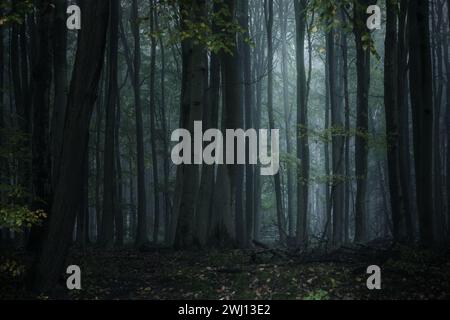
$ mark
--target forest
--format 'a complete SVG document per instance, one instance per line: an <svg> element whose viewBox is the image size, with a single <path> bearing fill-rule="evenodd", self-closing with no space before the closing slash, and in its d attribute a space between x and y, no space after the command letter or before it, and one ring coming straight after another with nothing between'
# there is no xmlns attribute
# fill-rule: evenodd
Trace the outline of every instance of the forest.
<svg viewBox="0 0 450 320"><path fill-rule="evenodd" d="M23 0L0 0L0 299L148 300L211 299L315 300L366 299L450 299L450 101L450 0ZM381 269L382 290L368 290L366 268L376 265ZM81 271L82 290L66 288L70 265Z"/></svg>

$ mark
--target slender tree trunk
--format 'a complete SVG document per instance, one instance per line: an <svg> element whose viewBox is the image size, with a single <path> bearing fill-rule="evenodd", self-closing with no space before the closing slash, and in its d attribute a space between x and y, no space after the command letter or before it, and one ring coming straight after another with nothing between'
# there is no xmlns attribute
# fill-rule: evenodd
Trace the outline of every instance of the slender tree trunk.
<svg viewBox="0 0 450 320"><path fill-rule="evenodd" d="M385 64L384 68L385 72L384 89L386 124L387 150L389 180L390 201L393 225L393 236L396 241L400 241L403 235L401 229L404 225L403 219L406 214L405 210L403 193L400 176L401 164L400 160L399 139L400 135L399 131L400 127L400 107L398 103L398 70L397 57L398 59L397 46L397 7L393 2L387 1L387 8L386 34L385 43Z"/></svg>
<svg viewBox="0 0 450 320"><path fill-rule="evenodd" d="M400 5L398 28L398 59L397 63L398 67L398 103L400 110L399 148L400 158L400 176L401 190L403 191L404 217L406 228L406 233L407 239L412 240L414 236L413 219L411 200L414 197L410 191L412 190L410 181L411 165L410 147L409 114L408 89L408 67L407 63L408 51L407 45L408 41L408 32L406 26L408 4L408 0L401 0Z"/></svg>
<svg viewBox="0 0 450 320"><path fill-rule="evenodd" d="M4 99L6 90L5 85L5 78L4 76L5 72L5 68L6 62L5 64L4 43L5 36L4 29L5 29L3 25L0 25L0 61L3 61L0 64L0 133L5 127L5 115L6 105ZM4 179L8 176L6 174L8 165L4 159L0 159L0 184L5 183ZM0 146L3 146L3 131L0 135ZM3 200L4 193L0 191L0 201ZM4 232L0 231L0 241L4 240L3 239L3 233ZM3 8L0 8L0 16L4 15L3 14Z"/></svg>
<svg viewBox="0 0 450 320"><path fill-rule="evenodd" d="M115 136L116 114L118 98L118 40L119 0L112 0L110 7L109 32L108 51L108 83L106 105L105 134L103 187L103 211L101 241L102 245L109 249L113 248L114 242L114 229L115 201L117 196L115 164Z"/></svg>
<svg viewBox="0 0 450 320"><path fill-rule="evenodd" d="M350 210L350 191L351 185L350 174L351 170L350 165L350 105L349 86L348 63L348 42L346 33L342 33L342 52L343 74L344 93L345 117L345 154L344 156L345 166L344 209L344 221L343 225L344 231L344 243L349 242L349 232ZM343 19L347 19L344 16Z"/></svg>
<svg viewBox="0 0 450 320"><path fill-rule="evenodd" d="M245 127L247 130L253 128L254 121L253 117L254 109L254 88L252 82L252 70L251 51L250 44L244 42L243 53L244 92L245 110ZM246 216L245 214L246 224L246 234L247 246L251 245L252 241L254 238L254 180L255 168L252 164L245 167L245 179L246 183L245 190L246 209L245 207ZM246 1L242 1L242 11L243 19L242 24L245 30L245 37L250 38L250 20L249 3ZM247 155L246 159L249 159L249 148L246 149Z"/></svg>
<svg viewBox="0 0 450 320"><path fill-rule="evenodd" d="M151 138L152 166L154 189L153 187L154 195L154 219L153 242L157 244L159 236L160 216L159 177L158 166L157 143L158 140L156 134L156 119L155 121L156 111L155 86L156 66L156 39L152 34L151 39L151 65L149 86L150 96L150 130ZM150 0L150 30L153 35L157 21L156 22L155 4L153 0Z"/></svg>
<svg viewBox="0 0 450 320"><path fill-rule="evenodd" d="M290 119L289 96L288 62L287 39L288 15L289 5L289 1L283 1L285 0L279 2L279 12L281 35L281 63L283 90L283 102L284 120L286 135L286 151L289 157L292 155L291 128ZM293 185L294 181L294 172L292 164L288 162L287 165L287 203L288 229L288 234L290 238L295 237L295 232L294 201L294 194L293 196L294 189Z"/></svg>
<svg viewBox="0 0 450 320"><path fill-rule="evenodd" d="M37 18L36 22L38 42L35 64L33 65L32 76L32 90L33 94L32 101L33 118L32 147L32 171L33 201L32 208L36 211L41 210L50 215L51 202L52 200L51 169L49 129L49 114L51 83L51 53L50 32L52 16L51 2L47 0L41 0L37 2ZM36 226L32 230L29 241L29 248L36 249L42 245L45 230L47 225L43 227Z"/></svg>
<svg viewBox="0 0 450 320"><path fill-rule="evenodd" d="M329 73L330 67L329 62L330 54L330 50L327 50L327 55L325 75L326 86L325 109L325 121L324 130L326 134L324 145L324 162L326 181L324 186L325 192L326 214L326 218L324 234L326 235L327 241L327 245L332 239L332 214L331 191L330 187L331 183L330 158L330 149L329 145L330 129L330 98L331 94L330 85L330 78Z"/></svg>
<svg viewBox="0 0 450 320"><path fill-rule="evenodd" d="M429 30L429 5L427 1L414 0L410 0L408 15L410 58L410 86L413 120L413 126L415 165L419 227L421 243L425 246L431 245L433 241L433 219L432 212L433 208L432 183L432 175L430 175L430 168L432 164L433 147L432 143L433 129L433 112L432 71Z"/></svg>
<svg viewBox="0 0 450 320"><path fill-rule="evenodd" d="M442 38L443 31L442 27L443 23L443 16L442 12L443 6L443 2L439 1L436 3L432 2L432 26L433 30L432 43L433 60L434 98L434 110L435 108L433 123L433 145L436 146L433 151L433 184L434 206L434 231L436 240L442 242L445 230L445 218L444 214L445 210L444 206L443 195L441 149L441 114L443 98L444 84L443 39Z"/></svg>
<svg viewBox="0 0 450 320"><path fill-rule="evenodd" d="M122 161L120 145L120 137L121 115L121 110L120 89L118 89L117 102L115 133L115 170L117 177L116 181L117 187L116 194L116 198L114 202L115 214L114 218L115 226L116 242L119 246L123 245L124 241L124 226L123 203L124 198L123 195L123 186Z"/></svg>
<svg viewBox="0 0 450 320"><path fill-rule="evenodd" d="M296 50L297 72L297 156L299 163L297 175L297 181L298 185L297 190L298 207L297 222L297 230L296 239L297 245L306 247L308 242L308 209L309 199L308 195L309 183L309 175L310 161L308 141L308 117L307 100L306 75L304 59L304 51L305 33L307 13L307 1L303 0L296 0L294 3L295 7L296 21Z"/></svg>
<svg viewBox="0 0 450 320"><path fill-rule="evenodd" d="M447 145L446 160L447 158L446 171L446 175L447 179L446 183L447 205L447 234L450 239L450 124L449 126L450 120L450 64L449 45L449 41L447 40L444 47L445 49L445 60L447 76L446 99L447 104L446 105L446 121L447 125L446 127ZM447 0L448 16L450 17L450 5L450 0ZM450 18L449 18L448 22L448 26L450 29Z"/></svg>
<svg viewBox="0 0 450 320"><path fill-rule="evenodd" d="M166 111L166 88L165 84L166 78L166 68L165 45L161 36L160 39L160 53L161 75L161 118L163 141L162 139L163 147L163 159L164 181L164 220L165 224L164 228L165 232L165 242L169 244L169 239L171 220L171 207L169 187L170 170L169 155L168 127ZM157 23L156 27L159 32L159 27Z"/></svg>
<svg viewBox="0 0 450 320"><path fill-rule="evenodd" d="M102 128L103 108L103 104L101 91L105 87L104 85L105 81L102 79L100 80L101 86L100 91L99 98L96 104L96 115L95 113L96 120L95 129L96 133L95 148L95 162L96 172L95 185L96 225L96 234L97 242L100 242L102 225L102 208L100 192L101 186L101 176L102 178L101 169L102 164L101 161L101 134ZM104 71L101 77L102 78L106 79Z"/></svg>
<svg viewBox="0 0 450 320"><path fill-rule="evenodd" d="M131 17L131 26L134 39L134 50L133 73L133 84L135 103L136 129L137 157L138 204L137 215L138 213L136 244L138 246L145 245L148 241L148 223L146 198L145 175L144 152L143 122L141 98L140 77L141 58L140 29L140 25L137 0L132 0Z"/></svg>
<svg viewBox="0 0 450 320"><path fill-rule="evenodd" d="M68 82L67 59L67 39L66 16L67 0L55 0L55 12L53 24L53 55L54 89L54 103L51 127L51 143L52 165L52 185L54 188L56 184L59 165L59 161L62 145L63 144L62 137L67 101Z"/></svg>
<svg viewBox="0 0 450 320"><path fill-rule="evenodd" d="M357 100L356 131L357 129L355 144L355 171L357 180L355 222L355 242L362 242L366 240L366 235L367 212L366 205L367 183L368 159L368 110L370 82L370 57L371 53L366 39L364 39L367 34L366 23L367 18L366 9L369 5L373 4L373 0L357 0L354 12L354 29L356 45L357 59L356 63L357 67Z"/></svg>
<svg viewBox="0 0 450 320"><path fill-rule="evenodd" d="M274 66L273 61L274 57L273 40L273 26L274 22L273 1L264 0L264 4L267 36L268 54L268 72L268 80L267 89L268 99L267 104L270 130L275 129L275 121L273 107L273 70ZM285 218L283 209L283 205L281 187L281 176L279 171L274 177L275 188L276 206L277 221L280 240L280 242L284 243L286 239L285 222Z"/></svg>
<svg viewBox="0 0 450 320"><path fill-rule="evenodd" d="M79 2L82 12L83 27L78 38L78 48L75 60L75 64L69 93L67 113L64 132L64 143L62 151L60 177L55 190L49 224L49 230L44 242L43 249L39 256L35 265L30 279L34 289L43 292L48 291L54 287L64 267L64 263L69 247L76 216L79 211L81 194L83 187L83 171L85 155L88 151L89 122L95 102L103 61L108 20L109 2L81 0Z"/></svg>
<svg viewBox="0 0 450 320"><path fill-rule="evenodd" d="M265 50L264 50L266 38L264 35L264 29L265 25L263 21L264 12L260 8L255 18L255 30L254 32L256 40L255 59L256 57L255 70L254 72L256 81L255 100L256 104L255 107L254 126L257 131L261 126L262 109L263 99L262 95L263 91L263 80L265 69ZM254 179L255 177L254 188L254 240L260 240L260 230L262 218L261 205L261 174L260 176L261 169L258 164L255 168Z"/></svg>
<svg viewBox="0 0 450 320"><path fill-rule="evenodd" d="M339 99L338 76L338 67L336 49L337 47L335 43L336 34L336 30L330 30L327 35L327 57L329 84L330 105L331 109L332 153L332 166L331 189L331 198L330 198L333 214L332 218L333 242L333 246L339 246L343 240L343 225L344 219L343 210L344 187L342 179L343 173L344 157L343 140L342 135L343 125L341 113L339 109L340 103Z"/></svg>

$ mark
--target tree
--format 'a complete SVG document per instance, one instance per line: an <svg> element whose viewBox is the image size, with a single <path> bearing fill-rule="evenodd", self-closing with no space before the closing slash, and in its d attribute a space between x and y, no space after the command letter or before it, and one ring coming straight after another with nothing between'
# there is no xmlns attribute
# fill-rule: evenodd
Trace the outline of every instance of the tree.
<svg viewBox="0 0 450 320"><path fill-rule="evenodd" d="M308 195L309 183L309 175L310 161L308 141L308 113L307 100L306 77L304 58L304 49L305 35L307 12L307 1L303 0L294 1L296 17L296 41L297 81L297 156L299 163L297 178L298 187L297 189L298 197L297 232L297 245L307 247L308 233L308 211L309 199Z"/></svg>
<svg viewBox="0 0 450 320"><path fill-rule="evenodd" d="M400 175L400 169L401 165L400 158L399 142L400 132L400 107L398 103L398 68L397 60L398 56L397 51L397 5L392 1L387 1L386 31L385 46L385 70L384 91L386 122L387 152L389 179L390 200L392 216L394 238L398 241L401 236L400 229L402 221L406 214L403 202L403 193Z"/></svg>
<svg viewBox="0 0 450 320"><path fill-rule="evenodd" d="M83 170L89 132L89 122L95 102L101 70L102 70L108 20L109 2L80 0L79 3L82 10L83 27L79 34L75 64L68 99L67 112L64 130L64 144L62 150L58 182L54 193L48 231L45 238L43 248L34 266L30 279L33 288L39 291L48 291L56 284L63 267L70 243L76 216L80 208L81 193L83 188Z"/></svg>
<svg viewBox="0 0 450 320"><path fill-rule="evenodd" d="M107 248L112 248L114 244L114 230L115 200L117 196L117 192L116 185L117 183L115 165L115 137L116 115L118 99L118 54L119 8L119 0L112 0L110 7L109 30L108 53L108 83L106 104L104 160L103 191L103 213L102 224L101 243Z"/></svg>
<svg viewBox="0 0 450 320"><path fill-rule="evenodd" d="M367 18L366 11L368 6L376 3L371 0L356 0L354 3L354 32L356 45L357 89L357 110L355 152L355 172L357 181L356 186L355 225L355 242L361 242L366 240L366 228L367 214L366 206L367 184L368 156L368 114L369 96L370 80L371 42L366 25Z"/></svg>
<svg viewBox="0 0 450 320"><path fill-rule="evenodd" d="M36 50L36 56L32 71L32 109L33 114L32 137L32 175L33 199L32 208L34 211L41 210L47 213L50 212L52 197L51 174L50 141L49 135L50 131L49 121L50 105L51 75L51 52L50 33L52 14L50 1L43 0L36 2L37 8L37 17L36 24L38 43ZM41 227L33 227L29 241L29 248L37 249L41 245L44 231Z"/></svg>
<svg viewBox="0 0 450 320"><path fill-rule="evenodd" d="M67 37L66 18L67 0L55 0L54 4L55 4L53 24L53 55L54 99L51 128L51 137L52 173L52 185L54 188L57 180L57 168L59 167L59 163L62 145L63 144L62 137L67 102L68 80L67 51Z"/></svg>
<svg viewBox="0 0 450 320"><path fill-rule="evenodd" d="M194 129L194 122L202 120L202 112L205 107L207 82L207 52L203 43L190 38L182 40L183 72L183 85L181 113L183 114L182 119L183 128L189 131L193 137ZM181 164L182 176L182 182L181 197L178 206L178 220L175 237L175 247L179 249L188 248L192 247L194 242L194 235L195 207L199 185L199 166L196 164ZM191 8L186 2L180 1L181 21L181 30L186 30L190 18L193 17L196 23L203 23L206 13L206 2L203 0L193 0ZM195 159L196 150L192 149L191 159Z"/></svg>
<svg viewBox="0 0 450 320"><path fill-rule="evenodd" d="M268 83L267 86L267 93L268 97L267 104L270 129L275 129L275 123L273 107L273 72L274 64L273 35L274 13L273 1L264 0L264 9L266 26L268 51L267 78ZM280 240L282 243L286 241L285 220L281 189L281 176L279 171L274 177L276 204L277 221Z"/></svg>
<svg viewBox="0 0 450 320"><path fill-rule="evenodd" d="M429 4L427 1L409 0L408 19L410 66L409 78L410 80L410 90L413 120L413 134L415 166L415 174L417 193L417 201L420 237L421 243L425 246L430 246L433 242L433 221L432 212L433 208L432 183L432 176L430 173L430 168L432 164L433 146L432 142L433 132L433 106L432 73L429 27Z"/></svg>
<svg viewBox="0 0 450 320"><path fill-rule="evenodd" d="M134 53L132 79L134 93L135 105L136 129L137 157L137 170L138 192L138 215L136 245L139 246L146 244L148 241L148 224L146 198L145 175L144 150L143 123L141 93L141 82L140 78L141 58L140 24L137 0L133 0L131 7L131 27L134 39Z"/></svg>
<svg viewBox="0 0 450 320"><path fill-rule="evenodd" d="M331 28L326 35L327 47L327 59L329 86L329 100L331 112L331 125L332 147L332 172L331 183L330 204L330 214L332 207L332 238L334 246L339 246L343 240L343 222L344 218L343 211L344 191L342 178L344 172L343 168L344 164L344 145L342 135L343 125L340 107L340 93L338 85L338 76L339 64L338 66L339 55L336 54L337 49L336 40L337 34L335 29ZM327 224L331 224L330 219Z"/></svg>

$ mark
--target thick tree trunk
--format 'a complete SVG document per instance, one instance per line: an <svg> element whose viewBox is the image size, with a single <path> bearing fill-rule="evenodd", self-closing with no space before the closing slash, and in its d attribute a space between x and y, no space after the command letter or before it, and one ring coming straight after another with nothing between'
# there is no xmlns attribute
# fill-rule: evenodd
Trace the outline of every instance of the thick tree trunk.
<svg viewBox="0 0 450 320"><path fill-rule="evenodd" d="M432 143L433 125L433 112L432 69L431 58L429 28L429 5L427 1L414 0L410 0L408 15L410 58L410 86L413 120L413 126L415 165L417 196L417 201L419 221L420 241L425 246L430 246L433 242L433 214L432 177L430 170L432 163L433 147Z"/></svg>
<svg viewBox="0 0 450 320"><path fill-rule="evenodd" d="M218 221L218 219L211 219L215 212L212 211L213 207L213 201L215 177L215 166L211 165L204 165L202 169L202 173L199 192L197 199L196 216L196 230L195 241L198 246L203 247L207 244L208 233L211 228L215 228L210 221ZM205 127L204 130L207 130L211 128L218 128L219 114L219 106L220 86L221 82L220 75L220 60L218 55L214 53L211 53L209 72L208 107L203 109L203 122ZM213 10L216 14L220 9L219 4L215 2ZM217 25L213 23L212 30L217 34L218 30Z"/></svg>
<svg viewBox="0 0 450 320"><path fill-rule="evenodd" d="M67 113L64 132L64 144L62 150L60 174L54 196L49 225L49 230L44 243L43 249L38 258L31 279L34 289L41 291L47 291L53 288L63 270L65 259L69 248L76 215L80 208L80 200L83 187L83 174L85 155L88 151L87 144L89 133L89 124L92 111L95 103L100 75L103 63L108 17L109 2L81 0L79 3L82 10L83 27L78 38L78 46L72 80L69 93Z"/></svg>
<svg viewBox="0 0 450 320"><path fill-rule="evenodd" d="M204 45L195 42L191 39L183 40L183 63L186 74L185 80L189 84L184 84L185 88L183 95L182 108L181 112L184 113L183 120L183 128L187 129L193 137L194 129L194 121L202 121L202 112L204 108L206 99L207 77L207 53ZM200 173L198 164L183 164L181 167L183 180L182 185L181 196L178 209L178 220L175 237L175 247L178 249L184 249L192 247L194 243L195 208L199 186L199 177ZM194 17L196 22L202 22L206 14L206 5L205 0L195 0L192 9L181 3L179 8L189 14L182 14L182 31L186 26L187 19ZM191 154L191 159L195 159L196 150L192 147Z"/></svg>

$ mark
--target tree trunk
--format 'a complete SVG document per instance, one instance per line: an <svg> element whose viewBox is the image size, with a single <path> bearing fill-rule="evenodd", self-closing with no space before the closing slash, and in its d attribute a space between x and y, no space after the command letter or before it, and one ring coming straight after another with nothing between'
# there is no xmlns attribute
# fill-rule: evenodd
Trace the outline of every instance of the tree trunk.
<svg viewBox="0 0 450 320"><path fill-rule="evenodd" d="M194 122L202 120L202 112L206 101L205 97L207 85L207 53L205 47L200 43L195 43L191 38L183 41L182 47L183 55L183 66L187 76L183 80L188 82L184 85L185 91L183 92L182 99L183 127L189 131L193 137L194 129ZM178 249L184 249L192 247L194 243L195 208L199 185L199 165L195 164L181 164L182 176L183 178L181 196L178 209L178 220L175 237L175 247ZM186 27L187 20L193 17L197 23L202 22L206 14L206 5L205 0L195 0L192 8L187 7L182 1L180 4L180 10L187 13L182 15L181 27L183 31ZM195 160L196 149L191 148L191 159Z"/></svg>
<svg viewBox="0 0 450 320"><path fill-rule="evenodd" d="M296 21L296 51L297 73L297 161L299 161L297 176L297 200L298 209L297 220L297 227L296 242L298 246L306 247L308 243L308 209L309 199L308 195L309 183L309 177L310 159L308 141L308 114L307 99L306 76L304 57L304 50L305 34L307 11L307 1L303 0L296 0L294 3L295 7Z"/></svg>
<svg viewBox="0 0 450 320"><path fill-rule="evenodd" d="M288 21L289 1L282 0L279 4L279 13L281 33L281 66L283 89L283 102L284 120L286 135L286 150L288 157L292 156L291 128L290 119L291 117L289 105L289 90L288 67L288 56L287 45L288 47L287 36ZM287 165L287 203L288 229L288 234L290 238L295 238L295 232L294 201L294 194L293 196L294 188L293 184L294 182L294 172L292 164L288 162Z"/></svg>
<svg viewBox="0 0 450 320"><path fill-rule="evenodd" d="M169 190L170 166L170 157L168 129L166 110L166 88L165 84L166 76L166 68L165 45L161 36L160 38L160 42L161 86L161 118L163 141L162 139L163 147L163 159L164 181L164 220L165 224L164 228L165 232L165 242L169 244L169 239L171 220L171 209L170 194ZM159 27L157 23L156 27L159 32Z"/></svg>
<svg viewBox="0 0 450 320"><path fill-rule="evenodd" d="M268 110L269 124L270 130L275 129L275 123L273 107L273 61L274 57L273 42L273 26L274 22L273 1L264 0L264 4L267 36L268 56L268 77L267 91L268 97L267 106ZM280 242L284 243L286 239L285 222L281 189L281 176L279 171L274 177L276 204L276 209L278 229L280 240Z"/></svg>
<svg viewBox="0 0 450 320"><path fill-rule="evenodd" d="M447 76L446 99L447 102L446 107L446 121L447 125L446 128L447 144L446 157L447 161L446 168L446 173L447 181L446 179L447 211L447 234L450 239L450 124L449 126L450 120L450 64L449 43L447 38L445 45L446 52L445 50L445 60ZM447 0L448 17L450 17L450 5L450 0ZM448 22L450 27L450 18L449 18Z"/></svg>
<svg viewBox="0 0 450 320"><path fill-rule="evenodd" d="M366 205L367 183L368 157L368 112L370 79L370 57L371 53L368 47L370 45L365 38L367 35L366 22L367 18L366 9L369 5L373 4L373 0L358 0L354 12L354 30L356 46L356 53L357 57L356 61L357 71L357 97L355 155L356 192L355 225L355 242L362 242L366 240L366 232L367 214Z"/></svg>
<svg viewBox="0 0 450 320"><path fill-rule="evenodd" d="M433 146L432 147L433 126L433 111L432 70L430 44L429 39L429 5L427 1L413 0L409 0L409 7L408 16L410 56L410 86L413 120L413 128L417 200L419 223L420 239L423 246L430 246L433 242L433 219L432 212L433 208L432 183L432 176L429 171L432 164Z"/></svg>
<svg viewBox="0 0 450 320"><path fill-rule="evenodd" d="M60 177L55 190L49 224L49 230L44 242L43 249L38 258L31 277L31 282L36 290L46 292L54 287L64 267L64 262L69 248L76 215L79 211L81 194L83 187L83 171L89 133L89 122L95 102L103 61L108 20L109 2L80 0L79 3L82 10L83 27L78 38L78 47L68 100L67 114L64 129L64 144L62 149Z"/></svg>
<svg viewBox="0 0 450 320"><path fill-rule="evenodd" d="M344 232L343 236L344 238L344 243L349 242L349 232L350 210L350 193L351 183L350 174L351 170L350 165L350 106L349 85L348 62L348 42L346 33L342 33L342 52L343 74L344 95L345 115L345 153L344 157L345 165L345 171L344 210L344 220L343 224ZM346 19L343 13L343 19Z"/></svg>
<svg viewBox="0 0 450 320"><path fill-rule="evenodd" d="M215 177L215 165L204 165L202 169L202 173L198 197L197 196L196 219L196 228L195 242L200 247L206 247L209 229L213 228L211 221L211 217L216 214L212 211L213 205L213 201ZM203 110L203 122L205 126L204 131L213 128L218 128L219 114L219 101L221 80L220 77L220 60L218 54L211 52L209 77L208 102L208 107ZM216 14L220 10L220 6L218 3L214 3L213 9ZM219 31L217 25L213 22L212 29L215 34Z"/></svg>
<svg viewBox="0 0 450 320"><path fill-rule="evenodd" d="M400 177L401 189L403 192L403 200L405 217L404 218L406 226L406 233L407 239L412 240L414 236L412 213L413 207L411 204L411 198L413 198L412 189L410 181L411 167L410 144L409 117L408 84L408 68L407 61L408 53L407 38L408 32L406 26L408 4L408 0L401 0L398 27L398 87L398 103L400 110L399 148L400 158Z"/></svg>
<svg viewBox="0 0 450 320"><path fill-rule="evenodd" d="M102 223L101 244L108 249L112 248L114 244L114 229L115 201L117 197L115 163L115 136L116 114L118 98L118 44L119 0L112 0L110 7L109 30L108 53L108 83L106 104L104 160L103 191L103 212Z"/></svg>
<svg viewBox="0 0 450 320"><path fill-rule="evenodd" d="M396 6L393 2L387 1L386 37L385 40L384 92L386 124L387 151L390 199L393 227L393 235L395 240L398 241L402 239L402 228L404 224L403 218L406 214L403 202L403 193L400 176L400 169L401 165L400 158L399 142L400 116L400 107L398 103L398 77L397 60L398 56L397 49L397 10Z"/></svg>
<svg viewBox="0 0 450 320"><path fill-rule="evenodd" d="M55 187L57 179L61 150L63 142L62 138L67 102L68 81L67 60L67 39L66 16L67 0L55 0L55 12L53 24L53 61L54 83L54 104L52 116L51 131L52 176L52 186Z"/></svg>
<svg viewBox="0 0 450 320"><path fill-rule="evenodd" d="M158 240L160 222L159 183L158 161L157 148L157 143L158 139L156 135L156 122L155 118L156 112L155 86L156 66L156 39L153 35L155 29L156 19L155 4L153 0L150 0L150 22L151 42L151 65L149 86L150 96L150 124L151 144L152 162L154 201L154 219L153 242L157 244Z"/></svg>
<svg viewBox="0 0 450 320"><path fill-rule="evenodd" d="M116 112L115 133L114 131L115 139L115 170L117 179L116 180L116 197L114 201L114 209L115 207L114 217L116 240L117 245L121 246L124 242L124 226L123 203L123 186L122 161L120 145L120 137L121 115L121 90L119 87L117 97L117 108Z"/></svg>
<svg viewBox="0 0 450 320"><path fill-rule="evenodd" d="M146 244L148 241L148 225L146 196L145 177L144 149L143 126L143 122L141 98L141 90L140 71L141 61L140 24L137 0L132 0L131 17L131 26L134 39L134 50L133 73L133 84L135 103L136 129L137 157L138 205L137 215L138 214L137 228L136 245L139 246Z"/></svg>
<svg viewBox="0 0 450 320"><path fill-rule="evenodd" d="M51 1L45 0L41 0L37 2L37 18L36 22L38 43L35 62L32 72L32 90L33 94L32 101L33 120L32 145L32 171L33 201L32 208L36 211L41 210L49 215L52 201L51 170L49 128L49 114L51 83L51 53L50 32L52 16L51 6ZM43 227L35 226L32 230L29 241L29 249L38 249L42 244L45 230L47 226L46 223Z"/></svg>
<svg viewBox="0 0 450 320"><path fill-rule="evenodd" d="M331 115L332 158L331 196L330 198L333 215L332 218L333 234L332 241L334 247L341 245L343 240L343 223L344 217L343 213L344 187L342 179L344 172L343 168L344 162L344 145L342 136L343 124L339 101L340 93L338 86L338 65L337 61L339 57L336 53L337 46L335 45L336 31L332 29L327 33L327 57L329 84L329 88Z"/></svg>

